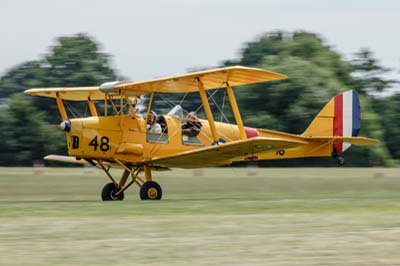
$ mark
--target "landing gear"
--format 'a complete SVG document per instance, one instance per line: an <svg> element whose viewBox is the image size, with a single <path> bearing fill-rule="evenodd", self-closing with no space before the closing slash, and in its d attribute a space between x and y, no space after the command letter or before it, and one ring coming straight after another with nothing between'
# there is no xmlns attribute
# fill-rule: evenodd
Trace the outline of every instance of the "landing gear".
<svg viewBox="0 0 400 266"><path fill-rule="evenodd" d="M153 181L148 181L143 184L140 189L140 198L143 200L160 200L162 196L162 190L159 184Z"/></svg>
<svg viewBox="0 0 400 266"><path fill-rule="evenodd" d="M113 183L109 183L105 185L102 190L101 195L103 201L108 201L123 200L124 198L124 194L123 192L116 195L116 193L118 190L117 186Z"/></svg>
<svg viewBox="0 0 400 266"><path fill-rule="evenodd" d="M343 166L344 165L344 161L345 161L343 156L342 155L342 154L336 152L336 151L335 149L332 153L332 157L337 160L337 162L339 166Z"/></svg>
<svg viewBox="0 0 400 266"><path fill-rule="evenodd" d="M337 159L337 161L338 165L343 166L344 164L344 157L339 156Z"/></svg>
<svg viewBox="0 0 400 266"><path fill-rule="evenodd" d="M101 161L97 161L97 163L103 170L105 172L112 182L105 185L101 193L101 197L103 201L120 200L124 200L124 191L128 188L133 184L139 185L140 191L140 198L143 200L160 200L162 196L162 190L159 184L153 181L152 182L151 168L147 165L143 165L133 166L115 159L115 160L120 166L124 168L124 171L118 183L110 173L110 167L105 167ZM141 171L144 171L145 176L144 180L138 176ZM128 184L127 181L130 175L132 179Z"/></svg>

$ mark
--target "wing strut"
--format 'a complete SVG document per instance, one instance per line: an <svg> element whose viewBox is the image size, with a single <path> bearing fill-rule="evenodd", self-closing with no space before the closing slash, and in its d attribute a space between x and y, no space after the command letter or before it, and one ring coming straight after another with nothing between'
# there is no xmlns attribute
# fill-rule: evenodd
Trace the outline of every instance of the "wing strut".
<svg viewBox="0 0 400 266"><path fill-rule="evenodd" d="M63 121L67 121L68 119L68 117L64 106L63 101L61 97L59 92L57 92L56 95L56 100L59 110L61 117Z"/></svg>
<svg viewBox="0 0 400 266"><path fill-rule="evenodd" d="M154 94L154 93L153 91L150 95L150 97L146 113L146 116L145 118L146 124L150 113L153 100Z"/></svg>
<svg viewBox="0 0 400 266"><path fill-rule="evenodd" d="M235 97L232 87L230 86L228 82L226 82L227 87L226 88L226 89L230 103L236 122L237 125L240 133L240 138L242 139L246 139L247 137L245 132L243 123Z"/></svg>
<svg viewBox="0 0 400 266"><path fill-rule="evenodd" d="M88 98L88 104L90 112L92 116L98 116L98 114L95 106L90 96Z"/></svg>
<svg viewBox="0 0 400 266"><path fill-rule="evenodd" d="M197 79L199 91L203 106L204 106L204 110L206 114L210 127L213 138L214 143L218 143L218 135L213 117L211 110L206 93L202 81L197 76L196 80Z"/></svg>

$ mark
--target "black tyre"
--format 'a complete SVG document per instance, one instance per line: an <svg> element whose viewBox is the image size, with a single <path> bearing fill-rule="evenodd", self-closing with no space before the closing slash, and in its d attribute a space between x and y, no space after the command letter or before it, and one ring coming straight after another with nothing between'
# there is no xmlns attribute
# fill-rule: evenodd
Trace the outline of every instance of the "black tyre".
<svg viewBox="0 0 400 266"><path fill-rule="evenodd" d="M101 195L103 201L107 201L122 200L124 199L124 192L121 193L117 196L115 196L116 191L117 193L117 187L113 184L115 183L109 183L105 185L102 190Z"/></svg>
<svg viewBox="0 0 400 266"><path fill-rule="evenodd" d="M148 181L150 182L146 182L141 186L140 191L140 198L143 200L160 200L162 196L162 190L159 184L153 181Z"/></svg>

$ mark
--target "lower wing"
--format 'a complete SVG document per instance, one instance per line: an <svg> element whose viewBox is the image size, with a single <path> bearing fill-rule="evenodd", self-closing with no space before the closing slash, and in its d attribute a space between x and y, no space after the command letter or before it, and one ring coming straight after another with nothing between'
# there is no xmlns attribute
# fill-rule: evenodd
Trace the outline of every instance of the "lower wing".
<svg viewBox="0 0 400 266"><path fill-rule="evenodd" d="M48 155L43 158L44 159L50 161L54 161L68 163L72 163L86 165L91 165L89 162L83 159L77 159L77 158L72 156L54 155Z"/></svg>
<svg viewBox="0 0 400 266"><path fill-rule="evenodd" d="M268 152L273 152L278 150L291 148L307 144L307 141L297 140L287 140L283 138L254 137L250 139L234 141L214 146L210 146L198 149L166 156L155 157L145 162L151 165L168 167L189 168L195 168L208 167L222 165L231 163L233 158L242 157L251 157L257 153Z"/></svg>

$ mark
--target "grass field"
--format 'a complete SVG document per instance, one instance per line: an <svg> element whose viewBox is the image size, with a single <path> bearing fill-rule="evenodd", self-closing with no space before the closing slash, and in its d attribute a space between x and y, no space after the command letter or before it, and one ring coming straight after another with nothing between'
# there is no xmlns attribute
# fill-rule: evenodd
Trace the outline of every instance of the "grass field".
<svg viewBox="0 0 400 266"><path fill-rule="evenodd" d="M64 169L0 168L0 265L242 265L400 265L400 169L311 168L273 169L240 169L224 168L194 171L178 170L154 173L154 179L162 185L164 194L162 201L139 201L137 186L129 189L123 202L101 202L100 192L107 179L102 172L92 169Z"/></svg>

